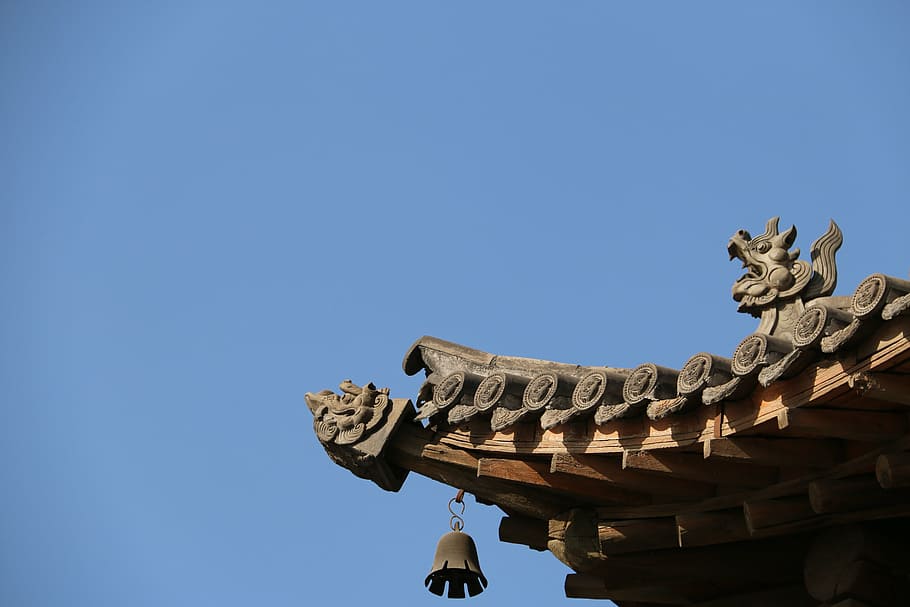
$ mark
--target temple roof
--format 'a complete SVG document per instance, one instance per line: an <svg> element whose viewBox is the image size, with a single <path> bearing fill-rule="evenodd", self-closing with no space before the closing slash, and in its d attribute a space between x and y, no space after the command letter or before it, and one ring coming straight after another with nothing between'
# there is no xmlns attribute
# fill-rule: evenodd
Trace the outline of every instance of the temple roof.
<svg viewBox="0 0 910 607"><path fill-rule="evenodd" d="M836 254L843 236L835 223L810 246L810 262L799 259L795 227L780 233L775 217L757 238L741 229L730 238L727 251L747 269L731 290L740 310L759 318L757 328L730 353L695 352L679 370L644 362L633 368L582 365L492 354L433 337L420 337L404 356L403 371L427 376L412 405L370 385L343 384L341 396L328 391L307 395L317 434L335 461L393 491L411 470L474 494L479 501L497 505L508 514L501 527L501 540L549 550L577 572L565 581L568 596L614 599L622 605L691 603L784 587L803 575L803 560L819 531L855 522L910 516L910 441L907 410L910 401L910 281L881 274L867 276L848 295L836 296ZM781 557L772 568L755 555L788 550L795 563ZM729 566L736 554L756 561L748 568ZM668 581L654 578L654 567L673 569ZM698 563L684 583L675 576ZM728 571L721 583L716 571Z"/></svg>

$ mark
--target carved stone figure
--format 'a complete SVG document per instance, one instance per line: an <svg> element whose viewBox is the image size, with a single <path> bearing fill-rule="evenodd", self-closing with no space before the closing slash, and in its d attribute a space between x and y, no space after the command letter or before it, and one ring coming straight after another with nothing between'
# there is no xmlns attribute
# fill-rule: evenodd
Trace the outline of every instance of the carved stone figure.
<svg viewBox="0 0 910 607"><path fill-rule="evenodd" d="M831 221L827 232L812 244L810 252L812 263L799 259L800 249L791 249L797 234L795 225L782 233L778 230L779 217L774 217L767 222L765 234L752 238L747 230L739 230L729 239L728 250L731 259L738 258L748 272L734 283L732 293L734 300L739 301L739 310L762 318L757 332L773 335L791 334L796 321L805 309L804 303L812 299L830 295L836 286L836 274L835 255L843 240L842 234L836 223Z"/></svg>
<svg viewBox="0 0 910 607"><path fill-rule="evenodd" d="M339 386L343 394L336 394L329 390L324 390L316 394L308 393L305 396L307 403L314 415L314 428L320 441L324 443L334 442L340 445L346 445L356 443L380 424L389 402L389 388L377 390L373 382L360 387L345 379Z"/></svg>
<svg viewBox="0 0 910 607"><path fill-rule="evenodd" d="M414 417L413 405L407 399L389 399L389 388L377 389L373 383L357 386L347 378L339 384L341 395L328 390L305 394L305 400L314 417L314 430L330 458L356 475L374 481L385 490L398 491L408 472L388 463L384 456L384 449L390 438L402 425Z"/></svg>

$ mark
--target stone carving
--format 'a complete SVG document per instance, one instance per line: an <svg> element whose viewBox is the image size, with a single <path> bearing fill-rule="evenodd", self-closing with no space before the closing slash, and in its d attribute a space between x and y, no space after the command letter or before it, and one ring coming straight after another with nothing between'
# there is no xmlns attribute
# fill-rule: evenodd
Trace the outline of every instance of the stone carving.
<svg viewBox="0 0 910 607"><path fill-rule="evenodd" d="M443 409L455 403L462 395L465 385L465 373L460 371L446 376L440 383L436 385L433 391L433 400L439 409Z"/></svg>
<svg viewBox="0 0 910 607"><path fill-rule="evenodd" d="M380 424L389 404L388 388L378 389L371 383L359 387L346 378L339 386L342 394L336 394L329 390L324 390L316 394L308 393L304 396L314 416L314 429L321 443L335 443L339 445L349 445L360 441Z"/></svg>
<svg viewBox="0 0 910 607"><path fill-rule="evenodd" d="M655 420L661 419L669 415L687 410L699 404L702 393L710 388L723 384L731 379L731 360L707 353L698 353L689 358L679 373L677 380L678 397L655 401L649 404L647 410L648 417Z"/></svg>
<svg viewBox="0 0 910 607"><path fill-rule="evenodd" d="M757 377L759 384L765 387L783 377L792 376L807 366L813 359L804 349L794 349L775 362L761 369Z"/></svg>
<svg viewBox="0 0 910 607"><path fill-rule="evenodd" d="M743 376L748 374L756 368L762 359L765 351L766 342L761 335L753 334L744 339L738 346L734 353L732 367L733 372L738 375Z"/></svg>
<svg viewBox="0 0 910 607"><path fill-rule="evenodd" d="M787 340L759 333L754 333L741 341L734 353L731 367L734 374L738 376L745 376L755 373L763 367L775 363L792 350L792 344Z"/></svg>
<svg viewBox="0 0 910 607"><path fill-rule="evenodd" d="M447 375L431 387L432 399L421 404L417 420L427 419L442 411L448 410L447 418L449 422L454 424L463 422L469 419L478 412L473 402L475 389L483 378L474 374L463 371L457 371Z"/></svg>
<svg viewBox="0 0 910 607"><path fill-rule="evenodd" d="M857 287L852 297L851 310L854 317L848 325L821 340L821 350L826 353L835 352L845 345L867 335L877 321L891 319L902 306L901 300L910 292L910 281L881 274L872 274L862 281Z"/></svg>
<svg viewBox="0 0 910 607"><path fill-rule="evenodd" d="M487 411L498 403L504 397L507 382L506 375L501 373L495 373L485 378L479 385L474 397L474 406L480 411Z"/></svg>
<svg viewBox="0 0 910 607"><path fill-rule="evenodd" d="M853 311L856 317L861 319L870 316L881 309L884 305L884 299L887 289L886 277L881 274L873 274L862 281L855 291L852 304Z"/></svg>
<svg viewBox="0 0 910 607"><path fill-rule="evenodd" d="M656 366L650 363L644 363L636 368L628 378L624 384L623 389L623 396L625 401L630 404L637 404L648 398L650 393L652 393L657 383L657 371Z"/></svg>
<svg viewBox="0 0 910 607"><path fill-rule="evenodd" d="M533 411L544 407L555 395L557 390L558 382L557 376L553 373L544 373L533 378L524 391L522 401L523 405L529 410Z"/></svg>
<svg viewBox="0 0 910 607"><path fill-rule="evenodd" d="M652 363L643 363L634 369L624 382L622 392L623 399L629 405L639 405L649 401L675 397L677 393L678 371L656 365Z"/></svg>
<svg viewBox="0 0 910 607"><path fill-rule="evenodd" d="M826 297L811 301L795 324L791 338L794 349L777 361L770 364L761 370L758 376L759 383L766 387L779 379L793 376L820 357L822 340L837 332L849 324L854 317L848 310L851 299L844 297Z"/></svg>
<svg viewBox="0 0 910 607"><path fill-rule="evenodd" d="M862 319L881 313L883 319L887 320L900 313L906 305L907 296L910 291L910 281L880 274L873 274L862 281L855 291L852 302L852 309L855 316ZM887 306L891 306L887 319L884 310Z"/></svg>
<svg viewBox="0 0 910 607"><path fill-rule="evenodd" d="M314 417L313 427L319 440L332 460L351 471L356 475L373 481L385 490L398 491L408 472L388 463L383 456L383 451L392 434L405 422L413 418L414 408L410 401L405 399L390 399L388 388L378 389L371 382L359 387L350 380L344 380L340 385L341 395L328 390L305 394L305 400Z"/></svg>
<svg viewBox="0 0 910 607"><path fill-rule="evenodd" d="M572 398L572 404L577 410L584 411L600 403L606 391L608 380L605 373L601 371L595 371L587 375L580 380L573 391Z"/></svg>
<svg viewBox="0 0 910 607"><path fill-rule="evenodd" d="M677 387L678 391L682 394L687 394L692 393L706 385L707 381L711 374L712 358L710 354L704 353L700 353L690 357L681 370L678 378Z"/></svg>
<svg viewBox="0 0 910 607"><path fill-rule="evenodd" d="M865 331L862 319L857 318L853 318L849 324L827 336L823 337L820 343L822 353L829 354L838 351L840 348L863 335Z"/></svg>
<svg viewBox="0 0 910 607"><path fill-rule="evenodd" d="M646 411L648 418L656 421L664 418L670 415L684 411L694 406L696 401L688 396L683 395L675 398L653 401L648 404Z"/></svg>
<svg viewBox="0 0 910 607"><path fill-rule="evenodd" d="M478 413L478 409L473 405L465 405L460 404L452 406L448 409L446 419L450 425L458 425L468 421Z"/></svg>
<svg viewBox="0 0 910 607"><path fill-rule="evenodd" d="M611 421L628 417L640 410L640 407L633 407L627 403L623 402L618 403L604 404L599 406L595 412L594 419L596 425L604 425Z"/></svg>
<svg viewBox="0 0 910 607"><path fill-rule="evenodd" d="M844 297L830 297L823 299L817 299L810 304L796 322L796 326L793 330L793 345L799 348L809 348L819 346L823 338L843 328L853 320L853 315L848 309L851 302L850 298Z"/></svg>
<svg viewBox="0 0 910 607"><path fill-rule="evenodd" d="M491 418L491 429L498 432L518 422L528 411L522 407L499 406L494 408Z"/></svg>
<svg viewBox="0 0 910 607"><path fill-rule="evenodd" d="M482 403L478 404L478 398L475 394L475 406L489 410L488 404L492 406L491 429L495 431L500 431L515 423L529 411L522 405L522 396L529 382L529 378L500 372L492 375L478 387L478 395L485 390L490 392L481 395ZM501 385L501 390L496 386Z"/></svg>
<svg viewBox="0 0 910 607"><path fill-rule="evenodd" d="M885 306L882 311L882 316L883 320L891 320L896 317L910 312L910 293L896 298L890 303Z"/></svg>
<svg viewBox="0 0 910 607"><path fill-rule="evenodd" d="M748 377L734 376L728 381L722 384L705 388L702 394L702 402L706 405L710 405L717 404L725 400L733 400L743 397L750 392L754 382L750 381Z"/></svg>
<svg viewBox="0 0 910 607"><path fill-rule="evenodd" d="M550 429L567 422L580 411L573 406L572 395L579 381L579 377L557 374L552 395L548 400L540 419L540 424L543 429Z"/></svg>
<svg viewBox="0 0 910 607"><path fill-rule="evenodd" d="M739 310L762 318L757 332L774 335L791 333L797 319L804 309L804 302L831 294L836 286L836 273L835 255L843 240L839 227L831 221L827 232L811 245L811 263L799 259L800 249L789 250L796 239L796 228L792 227L781 234L778 229L779 217L774 217L767 222L765 234L752 238L747 230L740 230L729 239L728 250L731 259L738 258L748 272L734 283L732 293L734 300L739 301Z"/></svg>
<svg viewBox="0 0 910 607"><path fill-rule="evenodd" d="M820 342L829 316L828 310L823 306L814 306L807 309L799 318L796 324L793 335L793 342L796 347L805 347Z"/></svg>

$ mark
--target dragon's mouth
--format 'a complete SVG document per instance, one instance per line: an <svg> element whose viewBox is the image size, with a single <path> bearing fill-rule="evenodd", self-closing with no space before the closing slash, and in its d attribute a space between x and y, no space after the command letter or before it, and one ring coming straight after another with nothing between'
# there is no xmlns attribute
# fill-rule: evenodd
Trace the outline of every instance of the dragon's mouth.
<svg viewBox="0 0 910 607"><path fill-rule="evenodd" d="M756 266L749 265L744 262L743 267L748 271L738 280L745 280L747 279L758 280L762 279L764 273L763 269Z"/></svg>

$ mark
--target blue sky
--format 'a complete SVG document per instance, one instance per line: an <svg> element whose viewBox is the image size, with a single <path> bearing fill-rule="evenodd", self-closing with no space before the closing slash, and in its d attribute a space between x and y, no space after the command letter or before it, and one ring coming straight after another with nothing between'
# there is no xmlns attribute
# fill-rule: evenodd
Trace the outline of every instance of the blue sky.
<svg viewBox="0 0 910 607"><path fill-rule="evenodd" d="M838 294L847 294L872 271L905 277L910 267L910 69L910 7L902 2L572 2L308 2L52 3L12 1L0 4L0 227L3 301L0 376L0 604L15 606L301 605L314 603L400 605L439 601L422 587L454 490L413 475L399 494L388 494L330 463L315 438L302 393L336 386L344 377L391 387L393 397L414 397L421 380L403 376L400 361L413 339L429 334L497 353L630 368L647 361L678 368L699 350L728 355L757 323L736 311L729 290L741 269L726 259L725 240L740 226L759 234L769 216L798 226L803 253L834 217L844 231ZM563 567L554 557L496 541L500 512L469 500L466 518L491 585L476 604L563 604Z"/></svg>

